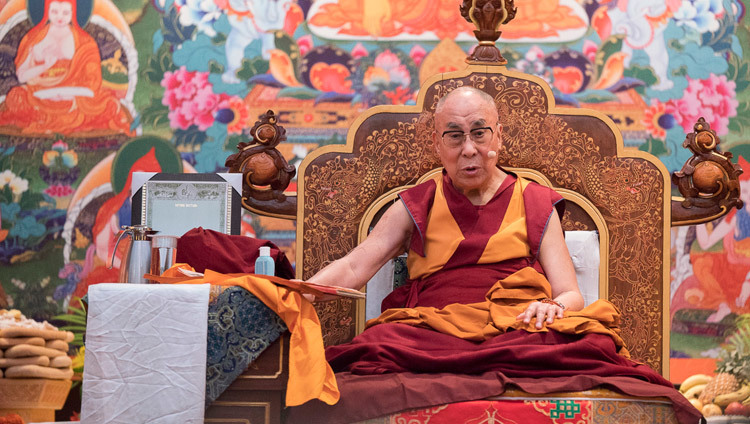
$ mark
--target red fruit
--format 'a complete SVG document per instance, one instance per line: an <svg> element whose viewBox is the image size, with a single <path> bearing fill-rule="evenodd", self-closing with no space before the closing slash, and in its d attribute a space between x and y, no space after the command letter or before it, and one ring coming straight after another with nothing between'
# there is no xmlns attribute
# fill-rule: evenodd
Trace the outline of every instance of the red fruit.
<svg viewBox="0 0 750 424"><path fill-rule="evenodd" d="M739 402L735 401L728 404L724 411L724 415L748 415L749 412L747 408Z"/></svg>

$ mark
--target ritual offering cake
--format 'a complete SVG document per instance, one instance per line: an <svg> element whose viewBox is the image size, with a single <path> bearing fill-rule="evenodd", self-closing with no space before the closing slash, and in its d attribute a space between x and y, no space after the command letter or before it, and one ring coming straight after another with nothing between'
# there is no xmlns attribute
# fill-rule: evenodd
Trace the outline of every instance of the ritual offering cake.
<svg viewBox="0 0 750 424"><path fill-rule="evenodd" d="M71 387L72 361L68 354L68 343L74 339L73 333L60 330L46 322L38 322L24 317L20 311L0 309L0 417L10 414L17 414L26 422L54 421L54 411L61 408L64 404Z"/></svg>
<svg viewBox="0 0 750 424"><path fill-rule="evenodd" d="M72 377L71 359L68 355L68 342L72 341L74 337L73 333L59 330L47 322L39 322L26 318L17 310L2 310L0 312L0 369L2 378L39 378L61 380L66 380Z"/></svg>

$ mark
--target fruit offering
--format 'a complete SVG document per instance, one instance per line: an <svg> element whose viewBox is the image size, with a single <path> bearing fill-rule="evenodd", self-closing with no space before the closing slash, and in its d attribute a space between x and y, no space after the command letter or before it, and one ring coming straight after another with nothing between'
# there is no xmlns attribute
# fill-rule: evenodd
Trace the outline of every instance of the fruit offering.
<svg viewBox="0 0 750 424"><path fill-rule="evenodd" d="M723 350L719 355L715 376L704 374L697 374L686 378L680 386L680 392L698 409L707 417L723 415L739 415L750 416L750 314L741 314L736 321L736 331L728 338Z"/></svg>

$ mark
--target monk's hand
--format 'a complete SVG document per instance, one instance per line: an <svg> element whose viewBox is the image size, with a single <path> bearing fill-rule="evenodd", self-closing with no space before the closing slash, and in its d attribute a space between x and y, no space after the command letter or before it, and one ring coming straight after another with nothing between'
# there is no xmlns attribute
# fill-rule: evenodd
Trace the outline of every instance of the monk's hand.
<svg viewBox="0 0 750 424"><path fill-rule="evenodd" d="M336 296L327 294L316 295L311 293L301 293L301 295L311 303L333 300L337 298ZM289 281L303 282L303 280L297 279L292 279Z"/></svg>
<svg viewBox="0 0 750 424"><path fill-rule="evenodd" d="M525 311L518 315L516 318L527 324L531 322L532 318L536 317L536 323L535 325L537 329L541 329L546 321L547 324L552 324L555 318L563 318L563 308L556 304L550 303L546 303L535 301L530 304Z"/></svg>

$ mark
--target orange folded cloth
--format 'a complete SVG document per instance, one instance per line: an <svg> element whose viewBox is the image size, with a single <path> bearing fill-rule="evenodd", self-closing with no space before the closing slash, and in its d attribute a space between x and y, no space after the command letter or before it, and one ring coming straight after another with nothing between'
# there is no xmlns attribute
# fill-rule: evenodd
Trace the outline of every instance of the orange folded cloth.
<svg viewBox="0 0 750 424"><path fill-rule="evenodd" d="M160 277L148 276L159 283L202 284L209 283L214 285L243 287L253 294L267 306L276 312L285 323L290 332L289 377L287 384L286 406L298 406L314 398L331 405L337 403L340 397L334 373L326 360L319 318L312 304L298 292L273 283L268 279L252 274L221 274L207 269L202 277L186 277L177 268L193 270L188 264L176 264Z"/></svg>

